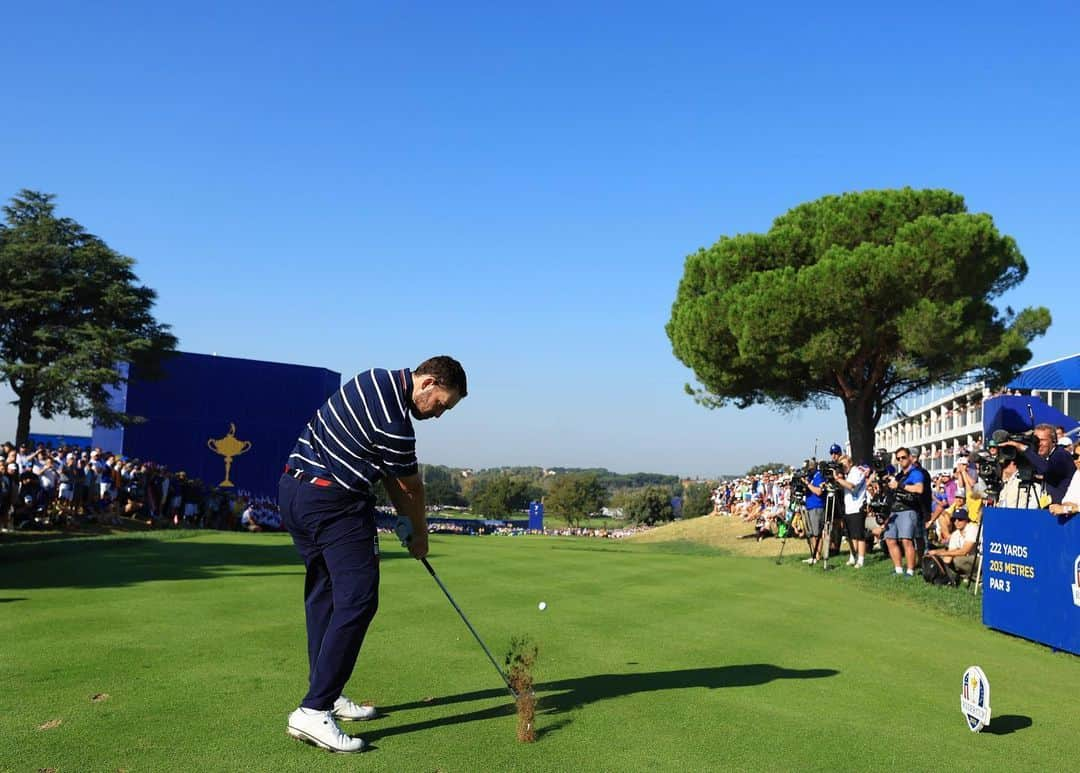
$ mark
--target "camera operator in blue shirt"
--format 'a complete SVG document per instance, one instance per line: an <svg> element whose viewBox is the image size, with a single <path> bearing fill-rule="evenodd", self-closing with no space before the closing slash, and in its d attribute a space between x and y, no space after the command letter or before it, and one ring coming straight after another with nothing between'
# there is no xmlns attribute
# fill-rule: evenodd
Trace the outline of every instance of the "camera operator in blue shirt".
<svg viewBox="0 0 1080 773"><path fill-rule="evenodd" d="M888 486L895 494L890 514L884 530L884 538L897 575L904 575L905 572L901 565L901 547L906 564L906 576L911 577L915 576L916 555L915 540L919 533L919 522L920 498L929 483L925 473L915 465L909 449L902 447L896 450L895 457L900 469L898 473L889 479Z"/></svg>
<svg viewBox="0 0 1080 773"><path fill-rule="evenodd" d="M817 467L813 460L808 460L805 469L807 492L805 501L806 515L806 536L811 555L802 562L809 564L814 564L818 561L822 540L822 535L824 520L824 502L822 486L825 482L824 475Z"/></svg>

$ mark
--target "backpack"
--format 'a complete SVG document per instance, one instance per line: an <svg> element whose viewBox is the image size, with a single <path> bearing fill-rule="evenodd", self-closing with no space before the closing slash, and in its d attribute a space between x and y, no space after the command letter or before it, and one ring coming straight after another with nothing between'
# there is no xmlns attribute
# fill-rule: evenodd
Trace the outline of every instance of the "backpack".
<svg viewBox="0 0 1080 773"><path fill-rule="evenodd" d="M956 585L957 578L952 568L943 561L939 556L927 554L923 556L921 568L921 573L924 580L928 583L936 585Z"/></svg>

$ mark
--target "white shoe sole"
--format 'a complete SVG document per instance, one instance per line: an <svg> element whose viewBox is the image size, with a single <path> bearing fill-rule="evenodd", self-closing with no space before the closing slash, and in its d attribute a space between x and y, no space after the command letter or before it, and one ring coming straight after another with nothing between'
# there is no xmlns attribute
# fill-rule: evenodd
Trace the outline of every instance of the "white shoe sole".
<svg viewBox="0 0 1080 773"><path fill-rule="evenodd" d="M294 739L313 746L335 753L358 753L364 751L366 747L366 742L358 749L354 750L338 749L333 747L301 730L288 725L286 730L287 734Z"/></svg>
<svg viewBox="0 0 1080 773"><path fill-rule="evenodd" d="M331 714L335 719L343 721L369 721L378 717L377 710L369 715L360 717L351 717L336 713L337 712Z"/></svg>

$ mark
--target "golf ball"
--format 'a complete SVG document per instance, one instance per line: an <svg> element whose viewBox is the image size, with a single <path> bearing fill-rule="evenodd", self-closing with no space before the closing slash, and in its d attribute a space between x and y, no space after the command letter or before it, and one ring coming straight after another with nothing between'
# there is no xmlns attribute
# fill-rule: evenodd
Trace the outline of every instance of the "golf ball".
<svg viewBox="0 0 1080 773"><path fill-rule="evenodd" d="M547 605L546 602L542 601L538 603L538 609L542 611L546 609Z"/></svg>

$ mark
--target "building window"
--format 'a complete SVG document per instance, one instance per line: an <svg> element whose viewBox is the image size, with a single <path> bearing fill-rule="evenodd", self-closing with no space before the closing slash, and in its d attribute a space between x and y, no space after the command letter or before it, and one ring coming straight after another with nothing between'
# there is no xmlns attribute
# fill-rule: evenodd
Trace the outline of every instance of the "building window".
<svg viewBox="0 0 1080 773"><path fill-rule="evenodd" d="M1064 392L1058 391L1054 391L1050 393L1051 397L1051 406L1060 412L1065 413L1065 396Z"/></svg>
<svg viewBox="0 0 1080 773"><path fill-rule="evenodd" d="M1080 392L1072 392L1068 394L1068 410L1067 415L1074 419L1080 420Z"/></svg>

